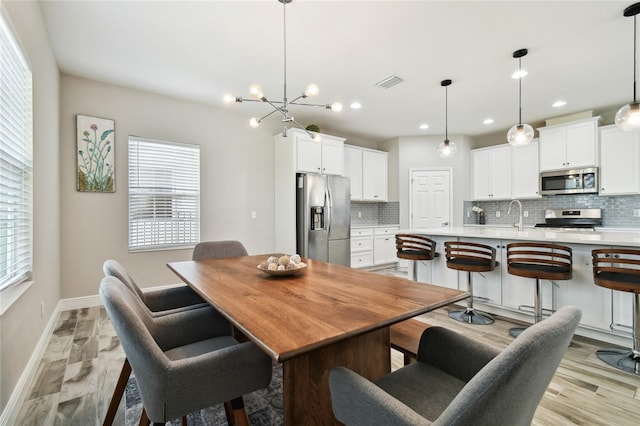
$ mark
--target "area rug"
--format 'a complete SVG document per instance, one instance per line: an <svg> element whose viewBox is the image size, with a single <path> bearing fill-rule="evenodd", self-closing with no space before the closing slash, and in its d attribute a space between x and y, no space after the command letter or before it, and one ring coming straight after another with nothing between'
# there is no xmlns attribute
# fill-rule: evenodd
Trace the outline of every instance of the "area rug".
<svg viewBox="0 0 640 426"><path fill-rule="evenodd" d="M283 424L282 367L281 363L273 366L272 380L268 387L244 396L244 401L250 424L254 426L274 426ZM189 426L227 426L227 421L222 403L218 405L189 414L187 418ZM125 426L138 426L142 408L142 402L135 379L132 375L127 385L126 393ZM180 418L166 424L173 426L180 426Z"/></svg>

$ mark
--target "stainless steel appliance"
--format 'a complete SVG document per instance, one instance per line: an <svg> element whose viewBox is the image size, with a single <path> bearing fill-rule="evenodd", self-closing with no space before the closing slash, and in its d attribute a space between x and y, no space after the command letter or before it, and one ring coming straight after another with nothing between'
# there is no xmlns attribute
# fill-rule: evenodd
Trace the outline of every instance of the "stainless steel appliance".
<svg viewBox="0 0 640 426"><path fill-rule="evenodd" d="M350 266L350 223L351 219L350 204L350 179L342 176L310 174L298 173L296 177L297 186L296 197L296 227L297 251L301 256L309 258L347 266Z"/></svg>
<svg viewBox="0 0 640 426"><path fill-rule="evenodd" d="M602 222L602 216L601 209L564 209L560 210L545 210L545 223L535 225L536 228L549 228L574 231L579 230L594 231L596 226L601 226Z"/></svg>
<svg viewBox="0 0 640 426"><path fill-rule="evenodd" d="M556 171L542 172L540 175L540 186L542 195L572 194L581 193L598 193L598 168L584 168L582 169L560 170Z"/></svg>

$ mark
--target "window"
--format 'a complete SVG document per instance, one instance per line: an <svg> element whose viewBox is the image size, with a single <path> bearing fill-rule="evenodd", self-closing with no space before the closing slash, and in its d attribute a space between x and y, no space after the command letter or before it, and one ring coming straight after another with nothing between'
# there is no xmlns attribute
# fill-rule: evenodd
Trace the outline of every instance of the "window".
<svg viewBox="0 0 640 426"><path fill-rule="evenodd" d="M200 209L199 182L200 178L199 165L200 150L198 145L186 144L129 136L129 251L170 249L194 246L199 240L199 213Z"/></svg>
<svg viewBox="0 0 640 426"><path fill-rule="evenodd" d="M0 17L0 289L31 279L32 263L32 233L33 214L32 210L33 144L32 76L30 68L4 17Z"/></svg>

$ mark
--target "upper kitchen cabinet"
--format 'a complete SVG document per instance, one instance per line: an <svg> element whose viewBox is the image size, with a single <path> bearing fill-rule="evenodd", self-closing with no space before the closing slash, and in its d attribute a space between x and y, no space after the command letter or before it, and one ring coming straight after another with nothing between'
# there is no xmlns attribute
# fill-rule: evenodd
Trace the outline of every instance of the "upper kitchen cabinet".
<svg viewBox="0 0 640 426"><path fill-rule="evenodd" d="M351 177L351 200L358 201L377 201L382 202L387 201L388 171L388 152L350 146L345 146L345 176Z"/></svg>
<svg viewBox="0 0 640 426"><path fill-rule="evenodd" d="M512 186L512 198L519 199L523 199L540 198L539 185L539 141L535 139L527 145L519 146L511 146Z"/></svg>
<svg viewBox="0 0 640 426"><path fill-rule="evenodd" d="M474 170L473 174L474 178L473 185L475 200L490 200L509 199L512 197L511 178L511 152L509 144L506 144L495 147L491 147L472 150Z"/></svg>
<svg viewBox="0 0 640 426"><path fill-rule="evenodd" d="M592 117L586 119L550 126L539 128L540 160L540 171L563 169L581 167L597 167L597 124L600 117Z"/></svg>
<svg viewBox="0 0 640 426"><path fill-rule="evenodd" d="M300 129L289 129L288 134L292 144L295 148L295 163L297 172L304 172L337 175L344 175L344 143L345 139L333 136L322 134L322 142L316 142L304 131Z"/></svg>
<svg viewBox="0 0 640 426"><path fill-rule="evenodd" d="M640 175L639 171L640 155L639 145L640 141L640 134L638 130L622 131L614 125L600 127L600 182L599 195L608 195L636 194L640 192Z"/></svg>

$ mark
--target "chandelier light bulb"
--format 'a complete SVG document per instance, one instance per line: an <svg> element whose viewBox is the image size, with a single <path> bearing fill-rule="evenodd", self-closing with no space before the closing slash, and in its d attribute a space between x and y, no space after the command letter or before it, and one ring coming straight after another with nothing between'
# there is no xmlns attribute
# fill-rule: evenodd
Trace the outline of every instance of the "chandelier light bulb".
<svg viewBox="0 0 640 426"><path fill-rule="evenodd" d="M343 108L342 104L339 102L333 102L335 103L331 104L330 109L335 112L341 112Z"/></svg>
<svg viewBox="0 0 640 426"><path fill-rule="evenodd" d="M320 135L320 134L315 133L313 137L314 142L319 143L323 140L322 139Z"/></svg>
<svg viewBox="0 0 640 426"><path fill-rule="evenodd" d="M250 96L256 99L262 99L264 96L261 86L257 85L258 84L254 84L250 86L249 91Z"/></svg>
<svg viewBox="0 0 640 426"><path fill-rule="evenodd" d="M528 144L533 139L534 133L532 126L525 124L517 124L511 128L508 132L507 139L508 143L514 146L519 146Z"/></svg>
<svg viewBox="0 0 640 426"><path fill-rule="evenodd" d="M252 128L256 128L259 127L260 123L260 119L259 121L258 119L254 117L250 119L249 123Z"/></svg>
<svg viewBox="0 0 640 426"><path fill-rule="evenodd" d="M224 103L229 104L236 102L236 97L232 95L227 93L228 94L224 94L223 101L224 99Z"/></svg>
<svg viewBox="0 0 640 426"><path fill-rule="evenodd" d="M304 94L309 97L313 97L318 96L319 92L319 88L317 84L311 83L305 88Z"/></svg>

